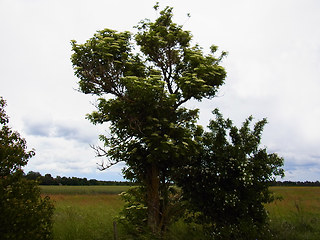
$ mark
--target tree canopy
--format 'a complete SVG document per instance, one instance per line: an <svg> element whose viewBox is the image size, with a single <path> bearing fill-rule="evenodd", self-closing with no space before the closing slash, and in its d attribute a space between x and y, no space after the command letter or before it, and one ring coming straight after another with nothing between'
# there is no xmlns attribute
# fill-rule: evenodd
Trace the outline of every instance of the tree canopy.
<svg viewBox="0 0 320 240"><path fill-rule="evenodd" d="M214 57L217 47L211 46L211 54L205 55L199 45L191 46L192 35L183 29L172 21L172 8L168 7L160 12L160 17L154 22L147 20L141 21L137 27L138 33L134 35L128 32L119 32L107 29L98 32L84 44L78 44L72 40L73 53L72 60L76 76L80 79L79 84L80 91L89 94L99 95L97 110L88 116L89 120L95 124L107 122L111 123L110 136L99 136L106 148L96 147L98 156L108 156L111 165L124 160L128 167L124 173L127 178L137 181L145 186L147 191L148 219L149 224L155 232L159 227L163 215L160 209L166 209L166 203L160 203L160 198L166 199L168 184L171 180L173 170L183 164L185 158L195 151L194 147L193 132L198 128L195 124L198 117L198 109L190 110L183 107L183 103L191 99L213 98L219 87L223 84L226 72L219 64L225 53ZM140 53L134 50L134 46L139 47ZM109 166L100 166L105 168Z"/></svg>

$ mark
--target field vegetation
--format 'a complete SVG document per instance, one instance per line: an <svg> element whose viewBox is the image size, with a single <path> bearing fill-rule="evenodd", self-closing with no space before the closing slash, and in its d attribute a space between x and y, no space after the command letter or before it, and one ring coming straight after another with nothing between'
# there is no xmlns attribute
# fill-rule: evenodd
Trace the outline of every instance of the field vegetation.
<svg viewBox="0 0 320 240"><path fill-rule="evenodd" d="M82 240L89 239L87 240L112 239L113 235L113 222L123 204L118 194L126 190L130 187L126 186L40 186L43 195L48 195L53 201L55 205L54 223L53 227L54 239L69 240L77 239Z"/></svg>
<svg viewBox="0 0 320 240"><path fill-rule="evenodd" d="M54 215L54 225L53 227L54 239L58 240L71 240L75 239L84 240L93 240L112 239L113 233L113 222L114 218L118 213L122 205L118 195L114 194L103 194L89 195L83 194L79 195L69 194L66 195L62 194L57 194L50 197L55 201L56 211Z"/></svg>
<svg viewBox="0 0 320 240"><path fill-rule="evenodd" d="M42 185L44 186L40 186L42 193L42 194L47 195L88 195L107 194L119 194L129 189L129 186L48 186Z"/></svg>
<svg viewBox="0 0 320 240"><path fill-rule="evenodd" d="M84 240L88 239L92 240L113 239L113 222L117 220L118 215L124 204L118 193L125 191L130 187L127 186L41 186L42 194L49 195L55 204L55 209L53 231L55 240L61 239L70 240L76 239L80 240ZM284 240L309 240L318 239L320 232L320 187L271 187L271 189L279 199L265 206L269 213L271 222L270 223L271 229L274 235L273 239ZM167 238L175 240L184 239L205 239L200 225L188 225L182 221L178 221L170 227ZM118 235L118 239L130 239L119 222L117 225Z"/></svg>
<svg viewBox="0 0 320 240"><path fill-rule="evenodd" d="M269 211L271 222L270 221L271 228L277 237L276 239L287 240L296 240L300 239L307 240L314 240L319 239L320 233L320 187L272 187L271 189L280 200L277 200L272 203L267 205L266 208Z"/></svg>

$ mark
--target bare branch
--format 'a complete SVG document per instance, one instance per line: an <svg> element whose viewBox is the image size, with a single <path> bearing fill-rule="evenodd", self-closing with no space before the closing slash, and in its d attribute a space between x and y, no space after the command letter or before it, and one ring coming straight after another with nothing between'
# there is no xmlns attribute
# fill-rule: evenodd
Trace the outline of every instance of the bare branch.
<svg viewBox="0 0 320 240"><path fill-rule="evenodd" d="M114 165L121 161L111 161L109 158L107 163L103 160L102 159L101 163L95 163L98 165L98 169L101 171L105 170L109 168ZM108 155L108 151L105 149L99 146L90 145L91 148L94 149L95 153L96 153L96 157L107 157Z"/></svg>
<svg viewBox="0 0 320 240"><path fill-rule="evenodd" d="M119 161L111 162L110 160L108 164L107 164L102 160L100 164L98 163L96 163L98 167L99 170L102 171L103 171L111 167L112 166L117 164L118 162Z"/></svg>

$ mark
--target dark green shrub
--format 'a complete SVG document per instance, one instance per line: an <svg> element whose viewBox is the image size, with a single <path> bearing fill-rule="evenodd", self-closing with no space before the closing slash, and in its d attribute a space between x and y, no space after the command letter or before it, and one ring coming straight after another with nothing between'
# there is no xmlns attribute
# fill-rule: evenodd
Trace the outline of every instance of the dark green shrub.
<svg viewBox="0 0 320 240"><path fill-rule="evenodd" d="M249 127L253 117L250 117L245 121L240 129L234 126L231 120L225 120L219 112L215 110L216 119L211 121L209 126L210 132L203 133L203 135L199 142L199 154L196 158L191 160L189 166L181 169L180 179L178 179L179 185L182 187L185 199L189 202L189 209L192 214L189 218L204 226L209 236L213 239L268 239L268 217L263 204L273 201L273 197L269 189L269 183L273 181L275 176L282 176L284 171L280 168L283 164L283 159L273 153L269 154L266 149L259 147L263 128L266 123L265 119L256 123L252 129Z"/></svg>
<svg viewBox="0 0 320 240"><path fill-rule="evenodd" d="M22 177L22 171L18 171L0 180L0 239L16 239L14 240L23 239L52 239L51 233L52 229L52 224L51 219L53 212L53 206L48 197L42 198L40 194L40 190L37 183L35 181L27 180Z"/></svg>
<svg viewBox="0 0 320 240"><path fill-rule="evenodd" d="M19 133L12 131L8 125L9 119L5 112L4 108L7 104L0 96L0 185L0 239L29 240L39 240L52 239L51 231L52 225L53 204L50 202L48 197L42 198L40 194L40 189L35 181L28 180L23 177L23 172L20 168L27 164L28 159L34 155L34 151L27 151L26 140L20 137Z"/></svg>

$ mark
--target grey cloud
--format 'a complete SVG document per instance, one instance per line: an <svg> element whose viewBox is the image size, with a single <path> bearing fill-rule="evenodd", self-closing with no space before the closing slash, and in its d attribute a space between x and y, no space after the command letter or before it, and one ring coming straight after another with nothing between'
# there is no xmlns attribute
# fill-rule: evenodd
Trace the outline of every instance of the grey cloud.
<svg viewBox="0 0 320 240"><path fill-rule="evenodd" d="M310 155L311 158L319 160L319 164L320 162L320 155Z"/></svg>
<svg viewBox="0 0 320 240"><path fill-rule="evenodd" d="M83 123L84 122L76 122L78 121L73 122L69 121L71 122L57 123L54 126L53 138L54 137L60 137L69 140L73 140L86 144L91 144L96 142L98 138L98 129L94 126L87 122Z"/></svg>
<svg viewBox="0 0 320 240"><path fill-rule="evenodd" d="M286 171L294 170L304 168L304 169L315 168L319 168L320 170L320 163L316 164L318 163L304 162L306 163L301 162L303 163L292 163L292 161L289 161L285 162L285 163L284 167Z"/></svg>
<svg viewBox="0 0 320 240"><path fill-rule="evenodd" d="M74 140L83 142L88 140L88 138L84 132L83 133L79 127L80 126L68 126L60 124L56 124L55 126L54 124L54 130L53 137L59 137L64 138L68 140Z"/></svg>
<svg viewBox="0 0 320 240"><path fill-rule="evenodd" d="M31 120L25 120L24 123L24 131L28 134L34 136L46 137L50 137L50 130L52 127L52 123L50 122L37 122L33 120L29 119Z"/></svg>
<svg viewBox="0 0 320 240"><path fill-rule="evenodd" d="M24 130L26 134L33 136L39 137L58 138L62 138L67 140L71 140L87 144L91 144L96 142L98 138L98 134L96 129L88 123L84 123L79 121L66 120L62 121L56 121L44 120L42 121L32 120L29 119L24 121Z"/></svg>
<svg viewBox="0 0 320 240"><path fill-rule="evenodd" d="M285 176L284 180L301 181L315 181L319 180L320 168L320 159L317 155L316 159L314 156L305 154L307 155L299 156L300 155L294 156L284 156L285 162L284 164Z"/></svg>

